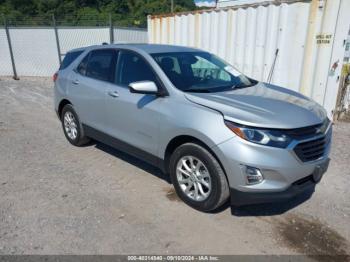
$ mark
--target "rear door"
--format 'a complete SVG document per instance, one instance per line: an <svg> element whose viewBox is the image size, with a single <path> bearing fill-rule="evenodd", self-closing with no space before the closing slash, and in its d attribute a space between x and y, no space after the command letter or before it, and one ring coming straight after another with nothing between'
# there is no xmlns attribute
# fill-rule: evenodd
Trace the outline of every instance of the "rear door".
<svg viewBox="0 0 350 262"><path fill-rule="evenodd" d="M79 117L82 123L89 126L102 131L106 128L106 120L105 115L106 109L105 105L106 99L106 93L110 88L113 83L116 63L116 51L112 49L91 50L89 53L80 63L73 74L71 80L71 86L69 96L72 100L73 105L77 111Z"/></svg>
<svg viewBox="0 0 350 262"><path fill-rule="evenodd" d="M72 71L69 69L67 68L85 51L83 50L78 50L76 51L71 51L66 54L61 64L57 73L59 77L57 77L55 84L64 90L66 90L67 86L69 87L70 83L71 84L69 76L70 76Z"/></svg>

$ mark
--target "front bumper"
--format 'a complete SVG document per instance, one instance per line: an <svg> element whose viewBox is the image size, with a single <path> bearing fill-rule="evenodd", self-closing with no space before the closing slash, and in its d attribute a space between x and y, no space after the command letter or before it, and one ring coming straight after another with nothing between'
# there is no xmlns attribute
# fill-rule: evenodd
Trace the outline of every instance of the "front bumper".
<svg viewBox="0 0 350 262"><path fill-rule="evenodd" d="M316 184L313 180L312 175L303 179L306 181L302 181L299 185L299 183L293 183L289 188L284 191L278 192L270 192L266 193L262 192L254 193L256 192L245 192L239 191L233 188L230 188L230 199L231 205L236 206L241 206L257 204L268 203L284 202L292 199L296 197L307 193L310 197L314 193Z"/></svg>
<svg viewBox="0 0 350 262"><path fill-rule="evenodd" d="M238 137L235 137L220 144L213 148L214 152L220 160L225 170L229 183L231 195L231 204L237 206L255 204L261 203L285 201L305 192L313 192L316 184L320 178L319 170L322 166L321 175L327 170L329 161L330 143L327 147L323 156L315 161L303 162L296 155L292 147L285 149L263 146L248 142ZM264 179L262 183L248 186L245 173L243 171L245 166L249 166L257 168L262 172ZM327 130L327 135L331 135L332 129Z"/></svg>

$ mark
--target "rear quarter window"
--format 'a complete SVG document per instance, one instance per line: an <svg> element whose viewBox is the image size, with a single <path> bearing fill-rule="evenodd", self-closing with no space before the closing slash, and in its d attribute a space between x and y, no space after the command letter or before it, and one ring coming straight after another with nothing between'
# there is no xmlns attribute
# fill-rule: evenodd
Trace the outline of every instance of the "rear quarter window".
<svg viewBox="0 0 350 262"><path fill-rule="evenodd" d="M79 55L83 53L83 51L76 51L72 52L68 52L65 56L60 66L59 70L62 70L68 67Z"/></svg>

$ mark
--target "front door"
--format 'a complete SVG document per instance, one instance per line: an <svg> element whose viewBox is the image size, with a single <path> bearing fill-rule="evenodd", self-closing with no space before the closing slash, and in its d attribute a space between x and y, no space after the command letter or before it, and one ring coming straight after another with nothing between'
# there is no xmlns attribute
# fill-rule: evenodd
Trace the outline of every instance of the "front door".
<svg viewBox="0 0 350 262"><path fill-rule="evenodd" d="M157 97L156 95L150 95L130 93L128 85L133 82L145 80L153 81L157 84L156 76L148 63L139 54L129 51L120 50L118 54L117 70L115 76L115 85L107 90L108 95L106 101L106 106L109 134L130 145L155 156L157 156L159 131L159 110L164 102L164 98Z"/></svg>

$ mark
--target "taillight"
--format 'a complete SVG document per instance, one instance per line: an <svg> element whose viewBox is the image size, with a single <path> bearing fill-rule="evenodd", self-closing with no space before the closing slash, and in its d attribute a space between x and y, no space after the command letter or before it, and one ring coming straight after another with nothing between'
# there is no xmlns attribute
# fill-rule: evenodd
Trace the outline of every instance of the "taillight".
<svg viewBox="0 0 350 262"><path fill-rule="evenodd" d="M58 77L58 73L56 72L53 76L52 78L54 83L56 81Z"/></svg>

